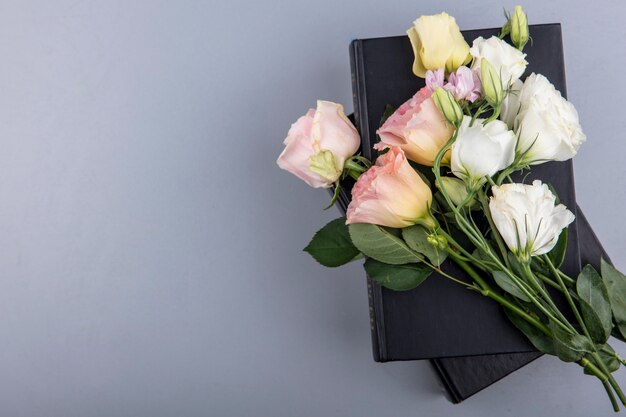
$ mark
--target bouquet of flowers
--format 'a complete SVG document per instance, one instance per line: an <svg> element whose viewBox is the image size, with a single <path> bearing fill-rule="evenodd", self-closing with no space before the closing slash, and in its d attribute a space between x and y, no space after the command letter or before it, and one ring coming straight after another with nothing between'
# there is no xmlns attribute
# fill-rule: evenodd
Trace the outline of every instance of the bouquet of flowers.
<svg viewBox="0 0 626 417"><path fill-rule="evenodd" d="M601 380L615 411L619 411L618 400L626 406L626 397L612 374L625 362L608 343L610 335L626 342L626 276L602 260L600 272L588 264L577 277L570 277L560 269L565 256L569 226L575 217L560 201L551 186L537 179L531 183L514 182L512 175L546 162L571 160L586 139L575 109L543 75L534 73L520 81L527 65L523 48L530 39L527 17L518 5L500 30L500 36L474 39L471 47L465 41L454 18L445 13L418 18L407 32L414 50L413 74L425 79L425 86L397 109L388 108L378 131L377 158L372 162L357 154L361 138L340 104L322 101L292 125L277 164L315 188L334 188L333 206L345 178L356 179L345 218L336 219L317 232L305 250L323 265L333 268L364 257L367 275L382 286L399 291L414 289L433 272L501 304L510 320L539 351L579 365L585 373ZM447 259L459 266L468 276L455 278L439 266ZM559 293L570 312L558 307L550 291ZM421 172L425 166L433 169L430 179Z"/></svg>

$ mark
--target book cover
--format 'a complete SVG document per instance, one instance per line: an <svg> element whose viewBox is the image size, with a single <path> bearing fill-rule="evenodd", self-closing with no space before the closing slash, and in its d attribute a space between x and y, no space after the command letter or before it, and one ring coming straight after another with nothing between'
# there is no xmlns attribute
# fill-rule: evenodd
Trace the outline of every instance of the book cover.
<svg viewBox="0 0 626 417"><path fill-rule="evenodd" d="M532 345L507 320L499 305L434 274L419 287L412 291L398 292L388 290L368 280L374 359L378 361L406 360L534 352ZM376 132L385 108L388 104L399 106L424 85L424 81L412 74L413 53L407 36L354 40L350 47L356 124L361 134L363 155L371 159L375 157L373 146L376 142ZM544 75L565 95L565 79L560 24L534 25L530 28L534 43L525 49L530 63L526 73L537 72ZM572 163L568 161L537 165L525 179L540 178L554 186L562 201L572 212L576 211ZM568 249L564 269L569 275L577 275L580 268L580 258L577 235L577 227L574 223L570 228ZM478 36L489 37L497 34L498 28L463 32L469 43ZM443 268L454 276L463 276L463 272L450 263L446 263Z"/></svg>

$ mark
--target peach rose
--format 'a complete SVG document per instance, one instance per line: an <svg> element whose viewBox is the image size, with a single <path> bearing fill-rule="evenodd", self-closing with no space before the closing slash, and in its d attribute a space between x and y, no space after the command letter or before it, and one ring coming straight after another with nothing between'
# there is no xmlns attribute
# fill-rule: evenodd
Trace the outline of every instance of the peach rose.
<svg viewBox="0 0 626 417"><path fill-rule="evenodd" d="M412 98L400 106L385 122L377 132L381 140L375 147L380 150L392 146L399 146L405 153L408 159L423 165L432 166L437 154L450 138L454 131L454 127L449 123L431 98L432 92L427 86L417 92ZM447 163L449 159L449 152L444 157L443 162Z"/></svg>
<svg viewBox="0 0 626 417"><path fill-rule="evenodd" d="M376 164L363 174L359 178L352 190L352 200L347 210L347 224L356 223L368 223L397 228L403 228L416 224L433 225L433 220L428 210L432 201L432 194L429 187L409 164L402 150L398 147L391 147L387 153L378 157Z"/></svg>

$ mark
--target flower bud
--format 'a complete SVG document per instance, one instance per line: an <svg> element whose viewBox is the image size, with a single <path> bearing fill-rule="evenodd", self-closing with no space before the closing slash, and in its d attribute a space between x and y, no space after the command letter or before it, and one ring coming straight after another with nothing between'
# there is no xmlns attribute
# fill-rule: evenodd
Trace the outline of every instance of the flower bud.
<svg viewBox="0 0 626 417"><path fill-rule="evenodd" d="M439 235L435 233L432 233L427 236L427 241L428 243L436 248L444 250L448 247L448 243L447 239L443 236Z"/></svg>
<svg viewBox="0 0 626 417"><path fill-rule="evenodd" d="M522 50L525 45L529 39L529 29L526 15L519 4L514 8L514 12L510 20L510 36L512 41L519 50Z"/></svg>
<svg viewBox="0 0 626 417"><path fill-rule="evenodd" d="M489 104L495 109L499 109L504 97L504 90L501 78L492 65L486 58L482 58L480 63L481 81L484 96Z"/></svg>
<svg viewBox="0 0 626 417"><path fill-rule="evenodd" d="M437 107L443 114L448 121L453 125L458 127L461 122L463 118L463 113L460 107L452 95L447 91L440 87L438 87L434 92L432 96L435 103Z"/></svg>
<svg viewBox="0 0 626 417"><path fill-rule="evenodd" d="M435 185L440 191L442 187L445 188L445 192L455 205L459 206L464 202L468 195L467 187L463 181L459 179L450 177L441 177L441 183L438 181L435 182ZM469 208L475 206L477 202L475 198L471 198L466 204L465 206Z"/></svg>

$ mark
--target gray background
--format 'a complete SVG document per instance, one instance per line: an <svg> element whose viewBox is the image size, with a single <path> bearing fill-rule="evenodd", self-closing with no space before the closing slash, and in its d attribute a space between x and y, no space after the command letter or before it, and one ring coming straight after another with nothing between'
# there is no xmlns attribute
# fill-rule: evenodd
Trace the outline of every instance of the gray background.
<svg viewBox="0 0 626 417"><path fill-rule="evenodd" d="M544 357L459 406L450 405L440 393L434 374L424 362L376 364L371 357L366 288L360 264L327 271L301 251L314 231L338 213L321 211L328 197L275 167L288 126L320 98L344 103L352 110L348 47L351 38L401 35L416 16L448 10L464 29L500 26L503 6L512 8L514 2L390 1L82 1L0 1L0 395L0 415L9 416L583 416L612 415L600 384L554 359ZM575 161L578 199L610 255L625 270L623 209L626 198L624 86L626 5L622 2L529 1L524 2L532 23L563 22L569 94L578 109L589 140ZM626 386L624 370L617 378Z"/></svg>

